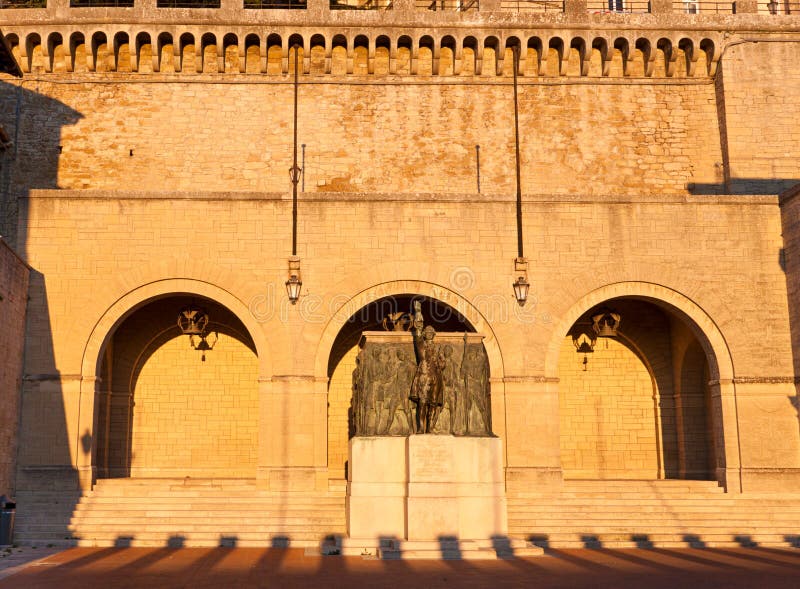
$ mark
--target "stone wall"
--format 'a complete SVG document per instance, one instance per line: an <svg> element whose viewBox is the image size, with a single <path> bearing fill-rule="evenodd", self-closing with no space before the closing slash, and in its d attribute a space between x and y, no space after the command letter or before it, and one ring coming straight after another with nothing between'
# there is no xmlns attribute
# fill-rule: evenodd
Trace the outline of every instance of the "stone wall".
<svg viewBox="0 0 800 589"><path fill-rule="evenodd" d="M743 194L756 193L778 193L800 182L797 160L800 155L800 132L796 124L800 111L796 98L800 79L800 74L787 65L800 58L800 46L785 39L767 39L762 42L749 38L738 44L732 44L727 50L717 78L717 92L720 109L720 123L725 139L723 146L728 174L726 192Z"/></svg>
<svg viewBox="0 0 800 589"><path fill-rule="evenodd" d="M0 239L0 326L0 349L3 357L0 363L0 495L4 494L13 497L15 492L15 471L17 455L19 413L23 359L23 350L28 289L29 269L4 240Z"/></svg>
<svg viewBox="0 0 800 589"><path fill-rule="evenodd" d="M792 54L780 44L732 45L721 79L667 76L668 62L651 63L658 76L625 76L623 69L601 81L583 74L581 60L545 61L551 75L525 76L520 85L524 243L532 291L524 309L514 303L511 286L516 249L511 85L503 70L486 77L432 75L384 76L342 73L307 75L300 87L299 141L305 145L305 189L299 196L298 248L304 289L298 305L288 305L283 287L291 245L290 156L292 86L285 67L264 76L217 74L135 76L129 73L52 73L0 85L0 122L18 137L6 201L21 253L36 270L26 348L23 463L27 470L65 464L90 469L95 388L105 341L132 309L153 297L192 292L219 301L244 324L257 349L255 389L258 403L257 475L270 487L326 487L329 474L341 475L343 431L329 420L344 412L344 377L329 383L329 351L345 320L369 301L384 295L423 294L456 307L483 334L491 366L494 431L504 440L510 488L526 488L542 473L560 476L559 351L574 320L604 298L629 297L659 304L692 328L709 362L710 393L689 385L686 406L713 399L707 410L716 448L749 485L800 477L800 432L798 428L780 212L774 191L792 176L784 164L796 154L795 137L782 117L771 118L749 104L744 64L766 59L775 72ZM797 82L792 76L759 88L768 103L794 113L788 99ZM746 186L762 195L719 196L727 180L748 175L769 180ZM671 381L697 378L703 364L694 357L681 372L664 365ZM702 468L703 454L681 457L685 470ZM481 193L477 191L476 143L481 145ZM691 429L699 440L702 420L695 411ZM746 159L745 144L768 156ZM784 171L770 173L769 160Z"/></svg>

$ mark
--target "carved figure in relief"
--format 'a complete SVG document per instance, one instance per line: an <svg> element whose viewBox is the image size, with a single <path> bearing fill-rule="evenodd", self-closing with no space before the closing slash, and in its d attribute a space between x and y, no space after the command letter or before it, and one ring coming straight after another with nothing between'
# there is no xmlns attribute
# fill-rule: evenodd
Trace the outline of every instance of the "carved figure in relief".
<svg viewBox="0 0 800 589"><path fill-rule="evenodd" d="M409 398L417 405L416 418L416 432L421 433L433 433L441 410L443 389L442 376L443 361L434 341L436 331L430 326L424 326L421 311L421 305L419 301L414 301L415 309L413 331L412 331L417 359L417 367L414 377Z"/></svg>
<svg viewBox="0 0 800 589"><path fill-rule="evenodd" d="M379 435L407 435L415 432L414 416L408 394L411 389L415 368L414 364L410 362L406 353L402 348L394 347L390 349L391 366L390 371L394 376L394 381L386 396L386 420L383 428L379 431Z"/></svg>
<svg viewBox="0 0 800 589"><path fill-rule="evenodd" d="M450 345L443 345L441 351L443 370L442 369L443 392L443 406L437 424L437 433L448 433L458 435L457 418L460 386L459 371L454 354L454 348ZM442 419L446 408L447 420Z"/></svg>
<svg viewBox="0 0 800 589"><path fill-rule="evenodd" d="M465 434L470 435L489 435L491 430L488 377L488 367L486 358L475 346L467 352L467 358L462 367L462 372L464 381L465 405L464 418Z"/></svg>
<svg viewBox="0 0 800 589"><path fill-rule="evenodd" d="M362 347L358 353L355 360L355 367L352 373L352 389L351 404L349 410L349 436L352 437L358 433L363 432L362 413L363 397L362 386L364 381L363 376L363 369L364 351Z"/></svg>

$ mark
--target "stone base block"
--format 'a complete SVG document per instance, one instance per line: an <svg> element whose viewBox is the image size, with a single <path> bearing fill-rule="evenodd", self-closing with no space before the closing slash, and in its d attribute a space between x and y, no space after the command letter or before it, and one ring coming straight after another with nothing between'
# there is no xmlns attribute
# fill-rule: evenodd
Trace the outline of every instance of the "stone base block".
<svg viewBox="0 0 800 589"><path fill-rule="evenodd" d="M466 541L478 540L491 543L492 539L505 538L507 531L507 515L502 458L502 442L497 438L470 438L439 435L415 435L407 438L373 437L354 438L350 443L347 507L348 531L350 538L373 543L403 541L427 543L435 548L445 543L462 544Z"/></svg>

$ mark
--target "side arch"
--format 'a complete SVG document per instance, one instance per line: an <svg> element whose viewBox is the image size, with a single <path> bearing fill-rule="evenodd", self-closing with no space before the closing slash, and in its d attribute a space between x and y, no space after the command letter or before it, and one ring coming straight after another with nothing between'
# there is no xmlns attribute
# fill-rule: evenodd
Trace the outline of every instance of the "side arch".
<svg viewBox="0 0 800 589"><path fill-rule="evenodd" d="M642 299L677 313L684 318L703 347L708 358L711 379L718 381L730 381L735 377L730 351L723 335L713 320L702 308L689 298L675 290L654 283L644 282L618 282L598 288L579 299L560 319L552 333L545 357L545 376L549 378L558 378L558 359L561 340L581 315L593 307L610 299L622 297Z"/></svg>
<svg viewBox="0 0 800 589"><path fill-rule="evenodd" d="M710 392L715 455L714 478L729 492L741 492L742 486L740 431L734 370L730 349L721 331L714 321L698 304L679 292L655 283L630 281L609 284L594 290L577 300L559 320L550 336L545 359L545 376L558 384L558 363L561 342L573 324L590 309L614 299L631 299L646 302L661 308L681 320L692 333L702 348L708 364L708 384Z"/></svg>

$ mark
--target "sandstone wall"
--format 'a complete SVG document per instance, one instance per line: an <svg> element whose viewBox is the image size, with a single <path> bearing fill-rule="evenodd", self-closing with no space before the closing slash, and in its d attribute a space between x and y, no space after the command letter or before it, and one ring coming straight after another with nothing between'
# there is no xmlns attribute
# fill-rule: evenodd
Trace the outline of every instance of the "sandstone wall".
<svg viewBox="0 0 800 589"><path fill-rule="evenodd" d="M12 129L19 125L19 144L9 194L9 207L32 188L185 191L288 191L292 149L292 87L288 80L261 82L212 78L173 82L160 78L149 83L129 77L82 78L76 74L67 80L23 82L23 92L0 83L0 124ZM299 91L298 141L305 146L305 190L331 192L457 193L478 195L478 172L476 145L480 145L480 190L483 195L514 194L513 97L509 79L489 78L481 82L413 79L351 81L352 77L340 81L304 80ZM524 80L519 92L522 176L524 194L687 194L694 184L711 185L721 180L721 159L713 84L707 79L674 81L618 80L613 84L568 83L557 78L545 84Z"/></svg>
<svg viewBox="0 0 800 589"><path fill-rule="evenodd" d="M724 155L728 171L728 192L744 194L753 193L778 193L800 182L797 159L800 154L800 132L796 124L800 111L796 98L800 84L800 74L788 65L800 58L800 48L797 44L778 38L758 42L754 39L730 46L721 62L717 80L717 88Z"/></svg>
<svg viewBox="0 0 800 589"><path fill-rule="evenodd" d="M15 470L17 457L19 412L27 299L28 289L29 269L2 239L0 239L0 326L0 349L2 353L0 364L0 495L14 496L15 488Z"/></svg>

